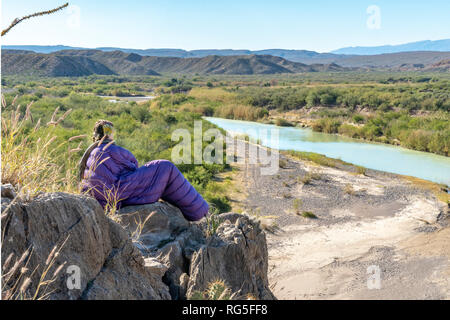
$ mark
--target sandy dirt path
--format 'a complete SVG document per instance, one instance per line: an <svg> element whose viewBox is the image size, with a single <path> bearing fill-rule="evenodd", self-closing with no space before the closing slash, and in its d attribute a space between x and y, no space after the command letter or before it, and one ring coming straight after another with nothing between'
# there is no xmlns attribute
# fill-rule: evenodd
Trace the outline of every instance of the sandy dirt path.
<svg viewBox="0 0 450 320"><path fill-rule="evenodd" d="M259 217L268 230L267 236L269 251L269 280L274 293L278 299L444 299L450 297L450 254L449 250L450 230L447 226L448 208L429 191L416 187L411 183L395 175L369 170L363 175L354 173L348 168L330 168L280 155L282 168L274 175L262 176L258 165L238 164L237 180L242 190L239 205L243 211ZM305 210L315 215L316 219L306 218L301 215Z"/></svg>

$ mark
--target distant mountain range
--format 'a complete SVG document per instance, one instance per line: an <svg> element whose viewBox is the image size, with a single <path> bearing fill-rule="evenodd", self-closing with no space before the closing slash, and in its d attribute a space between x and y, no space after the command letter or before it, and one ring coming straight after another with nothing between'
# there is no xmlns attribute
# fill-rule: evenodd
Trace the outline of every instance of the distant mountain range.
<svg viewBox="0 0 450 320"><path fill-rule="evenodd" d="M142 56L167 57L188 58L201 58L213 55L222 56L269 55L279 57L293 62L297 62L305 64L336 64L346 67L387 68L399 67L402 64L421 64L426 65L435 63L449 58L450 50L450 39L434 41L423 41L394 46L368 47L359 47L343 48L332 52L334 53L319 53L314 51L302 50L272 49L252 51L250 50L215 49L207 50L196 50L188 51L180 49L137 49L106 47L91 49L58 45L59 46L3 46L2 49L9 49L27 51L32 51L38 53L52 53L64 50L98 50L106 52L120 51L128 53L133 53Z"/></svg>
<svg viewBox="0 0 450 320"><path fill-rule="evenodd" d="M332 51L330 52L335 54L356 55L372 55L390 53L406 52L417 51L450 51L450 39L444 39L442 40L431 41L429 40L409 43L398 45L388 45L367 47L363 47L359 46L355 47L347 47Z"/></svg>
<svg viewBox="0 0 450 320"><path fill-rule="evenodd" d="M332 53L320 53L312 51L301 50L270 49L257 51L245 50L196 50L188 51L180 49L123 49L108 47L93 49L78 48L65 46L2 46L2 74L34 74L50 76L80 76L92 74L155 75L163 73L200 74L227 74L240 75L293 73L327 71L371 70L378 69L396 71L416 70L449 72L450 50L441 51L446 48L450 49L450 40L441 40L437 41L424 41L396 46L342 48ZM376 52L381 54L362 54L367 52ZM353 52L356 54L343 54L342 52ZM396 50L410 50L405 52L396 52ZM394 52L390 53L380 53L389 50ZM424 49L434 49L437 51L429 51Z"/></svg>
<svg viewBox="0 0 450 320"><path fill-rule="evenodd" d="M332 61L346 67L359 67L379 69L395 69L403 65L421 65L425 66L439 62L450 58L450 52L417 51L410 52L391 53L375 55L343 55L345 57Z"/></svg>
<svg viewBox="0 0 450 320"><path fill-rule="evenodd" d="M319 53L314 51L300 50L272 49L254 51L250 50L216 49L194 50L189 51L181 49L137 49L110 47L100 47L91 50L99 50L107 52L114 51L119 51L138 54L142 56L170 57L187 58L200 58L212 55L227 56L254 55L268 55L277 56L292 61L310 64L311 63L332 63L340 55L325 53ZM2 49L32 51L38 53L51 53L64 50L88 50L88 48L73 47L60 45L52 46L20 45L2 46Z"/></svg>
<svg viewBox="0 0 450 320"><path fill-rule="evenodd" d="M197 74L221 74L240 75L263 74L293 73L327 71L343 71L351 69L334 64L317 64L307 65L302 63L294 62L278 57L267 55L255 55L225 56L211 55L201 58L187 58L146 56L120 51L82 50L66 50L45 54L22 50L2 50L2 74L7 75L17 74L26 75L57 76L81 76L93 74L109 75L113 74L130 75L157 75L161 73Z"/></svg>

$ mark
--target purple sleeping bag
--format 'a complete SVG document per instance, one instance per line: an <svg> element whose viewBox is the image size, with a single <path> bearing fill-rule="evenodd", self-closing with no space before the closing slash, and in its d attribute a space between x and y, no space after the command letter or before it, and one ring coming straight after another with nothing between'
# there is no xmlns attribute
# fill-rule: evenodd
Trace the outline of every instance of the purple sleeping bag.
<svg viewBox="0 0 450 320"><path fill-rule="evenodd" d="M91 151L83 174L82 191L88 191L105 207L109 199L113 198L117 199L117 207L153 203L161 199L178 207L187 220L193 221L200 220L208 213L208 204L189 182L185 178L174 164L166 160L156 160L139 167L138 162L131 152L114 144L109 145L105 142Z"/></svg>

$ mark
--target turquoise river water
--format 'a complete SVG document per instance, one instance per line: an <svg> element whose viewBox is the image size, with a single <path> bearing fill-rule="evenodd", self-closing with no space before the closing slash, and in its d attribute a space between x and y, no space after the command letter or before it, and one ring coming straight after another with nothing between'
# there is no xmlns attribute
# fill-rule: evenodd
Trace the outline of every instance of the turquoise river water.
<svg viewBox="0 0 450 320"><path fill-rule="evenodd" d="M246 134L252 138L258 139L262 145L281 150L293 150L319 153L331 158L339 159L356 165L360 165L367 168L416 177L435 182L450 185L450 158L430 153L416 151L386 144L365 142L337 135L314 132L309 128L284 127L247 121L233 120L211 117L205 117L204 119L231 133ZM278 143L270 138L271 129L278 129Z"/></svg>

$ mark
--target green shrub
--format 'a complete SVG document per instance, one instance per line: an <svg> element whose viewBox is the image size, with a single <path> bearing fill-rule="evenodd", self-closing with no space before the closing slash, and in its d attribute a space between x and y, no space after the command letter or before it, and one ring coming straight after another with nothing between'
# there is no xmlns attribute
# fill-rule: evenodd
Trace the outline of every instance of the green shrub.
<svg viewBox="0 0 450 320"><path fill-rule="evenodd" d="M301 217L312 219L317 219L318 217L313 213L309 211L303 211L301 215L303 216Z"/></svg>
<svg viewBox="0 0 450 320"><path fill-rule="evenodd" d="M277 118L275 121L275 125L280 126L289 127L293 126L293 124L286 120L281 118Z"/></svg>

